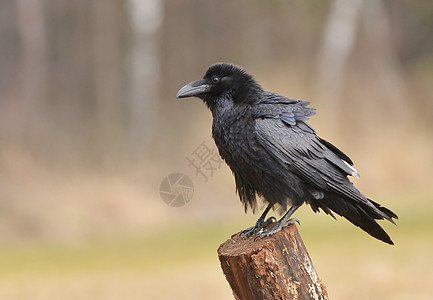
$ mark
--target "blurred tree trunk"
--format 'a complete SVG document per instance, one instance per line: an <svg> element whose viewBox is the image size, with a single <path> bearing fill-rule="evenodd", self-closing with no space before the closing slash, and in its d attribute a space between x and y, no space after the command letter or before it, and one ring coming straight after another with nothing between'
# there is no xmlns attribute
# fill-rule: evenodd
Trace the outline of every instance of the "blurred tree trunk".
<svg viewBox="0 0 433 300"><path fill-rule="evenodd" d="M406 104L406 85L396 51L396 48L391 30L390 17L384 2L381 0L365 0L363 12L363 22L368 42L370 53L375 53L371 57L372 62L371 67L375 74L373 82L379 86L378 91L382 91L382 95L379 96L382 102L383 108L392 114L397 119L403 123L408 116L407 112L409 108ZM382 118L382 112L377 117ZM369 104L363 105L367 109Z"/></svg>
<svg viewBox="0 0 433 300"><path fill-rule="evenodd" d="M324 102L334 115L330 125L334 131L340 131L343 108L346 101L342 96L347 83L346 79L352 77L361 79L354 91L361 89L360 98L364 89L369 89L370 93L374 93L376 106L372 106L370 101L363 101L359 105L363 116L368 115L373 118L383 118L382 111L385 109L397 118L404 118L406 105L404 103L405 86L402 73L399 66L396 48L393 42L388 13L383 0L334 0L331 7L326 28L323 34L323 41L318 63L318 94L317 98ZM348 71L349 56L355 54L359 56L351 60L360 66L357 75ZM364 56L360 53L355 51L355 46L357 39L361 41L357 48L361 48L361 52L368 53L368 56ZM364 32L359 30L361 20ZM379 110L380 105L384 106Z"/></svg>
<svg viewBox="0 0 433 300"><path fill-rule="evenodd" d="M318 69L318 99L327 103L335 114L335 118L339 116L341 107L341 96L344 85L344 81L346 73L346 65L354 46L357 35L358 16L364 0L333 0L323 36L322 48L319 54Z"/></svg>
<svg viewBox="0 0 433 300"><path fill-rule="evenodd" d="M156 111L158 98L157 89L161 75L160 68L159 33L160 26L163 18L161 0L127 0L127 8L130 27L127 59L128 87L128 128L129 146L135 149L135 153L142 155L142 149L149 141L156 132L156 127L158 123Z"/></svg>

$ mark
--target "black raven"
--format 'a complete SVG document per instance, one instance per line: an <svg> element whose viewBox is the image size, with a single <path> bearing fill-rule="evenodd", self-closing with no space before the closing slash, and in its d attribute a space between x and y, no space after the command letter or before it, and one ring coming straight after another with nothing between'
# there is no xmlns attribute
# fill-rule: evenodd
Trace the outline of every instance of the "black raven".
<svg viewBox="0 0 433 300"><path fill-rule="evenodd" d="M298 220L289 218L305 201L316 213L320 209L335 218L332 212L342 216L374 237L389 244L394 244L387 233L376 223L376 219L386 219L395 224L392 218L398 218L395 213L366 197L348 180L347 175L359 177L358 172L353 168L351 159L331 143L317 136L315 131L306 121L315 113L315 109L308 107L309 102L287 98L275 93L265 91L243 68L229 63L217 63L210 66L202 79L187 84L178 91L177 98L196 97L202 99L212 112L213 117L212 134L221 156L226 162L234 174L237 192L246 210L249 205L254 210L257 205L256 196L260 196L269 204L254 226L243 231L243 234L257 238L269 236L279 231L284 227ZM265 221L267 213L276 205L280 205L286 212L280 220L270 229L264 228L276 219L272 217Z"/></svg>

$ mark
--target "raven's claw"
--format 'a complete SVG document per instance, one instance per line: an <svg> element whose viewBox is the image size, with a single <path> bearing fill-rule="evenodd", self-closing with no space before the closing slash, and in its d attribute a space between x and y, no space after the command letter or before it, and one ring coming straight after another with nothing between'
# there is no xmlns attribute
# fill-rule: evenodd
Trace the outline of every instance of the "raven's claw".
<svg viewBox="0 0 433 300"><path fill-rule="evenodd" d="M251 237L263 231L266 226L267 228L267 226L277 220L276 219L274 216L270 217L265 221L262 219L257 220L256 224L252 227L246 229L242 231L241 231L240 235L244 235L244 239L248 238L246 237Z"/></svg>
<svg viewBox="0 0 433 300"><path fill-rule="evenodd" d="M291 218L286 221L282 222L281 221L277 222L275 226L269 229L267 229L257 233L254 238L254 240L257 240L259 238L261 238L268 237L277 233L283 229L285 227L296 222L300 225L300 221L298 219L294 218Z"/></svg>

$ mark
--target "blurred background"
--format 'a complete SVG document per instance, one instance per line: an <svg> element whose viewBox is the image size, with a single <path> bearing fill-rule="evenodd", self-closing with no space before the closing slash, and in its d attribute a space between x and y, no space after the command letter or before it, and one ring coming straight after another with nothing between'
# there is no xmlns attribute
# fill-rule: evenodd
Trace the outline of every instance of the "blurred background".
<svg viewBox="0 0 433 300"><path fill-rule="evenodd" d="M215 159L216 148L211 137L211 114L199 99L175 100L176 91L186 83L201 78L209 65L215 62L226 61L241 65L259 81L264 88L286 96L310 101L317 113L310 122L320 135L335 144L352 158L362 178L353 181L366 195L395 211L400 217L397 227L387 222L380 222L396 243L392 247L375 240L341 218L336 221L305 206L296 213L302 224L299 229L317 270L332 299L429 299L431 295L433 254L433 188L431 178L433 166L433 1L375 0L282 1L114 0L0 0L0 299L232 299L231 291L221 271L216 253L217 247L234 233L252 225L259 214L245 214L236 194L232 175L228 167L214 159L201 169L189 162L202 149ZM167 186L160 185L166 176L178 171L191 179L194 193L188 193L188 203L180 207L167 206L159 192L167 192ZM182 186L168 185L168 194L181 195Z"/></svg>

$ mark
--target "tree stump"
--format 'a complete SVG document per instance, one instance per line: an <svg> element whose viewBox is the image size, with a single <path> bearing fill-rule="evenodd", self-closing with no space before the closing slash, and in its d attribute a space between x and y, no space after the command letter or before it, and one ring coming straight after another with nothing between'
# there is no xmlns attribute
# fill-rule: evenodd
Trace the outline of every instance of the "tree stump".
<svg viewBox="0 0 433 300"><path fill-rule="evenodd" d="M275 235L254 241L250 238L245 239L238 233L219 246L218 253L222 269L232 289L235 299L329 299L326 290L318 276L295 224L291 224Z"/></svg>

